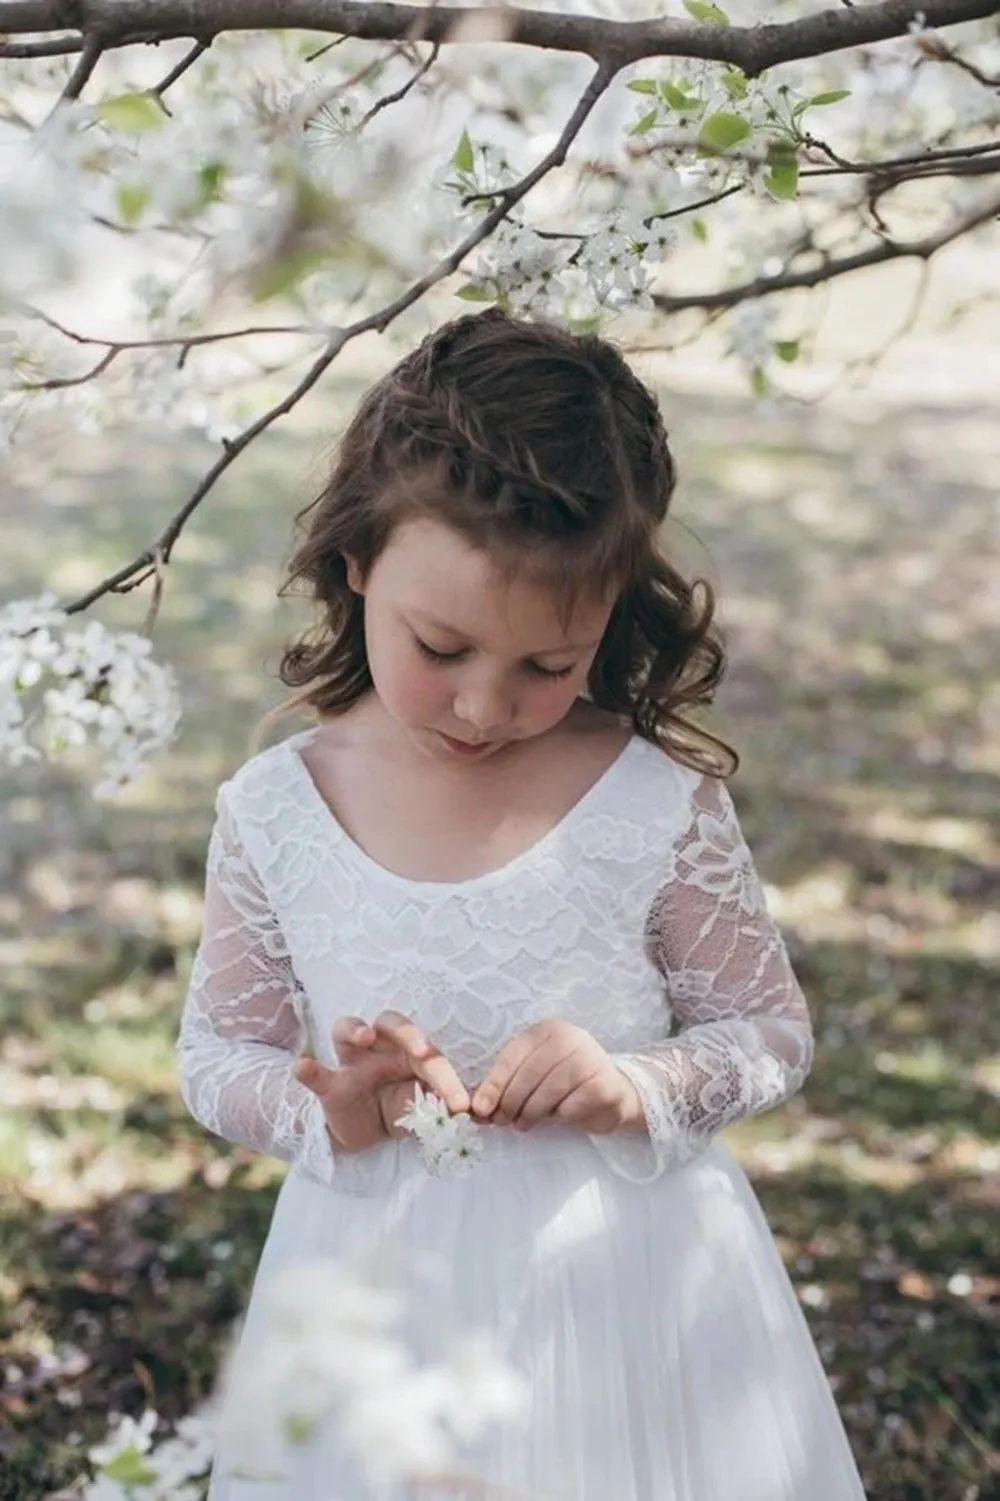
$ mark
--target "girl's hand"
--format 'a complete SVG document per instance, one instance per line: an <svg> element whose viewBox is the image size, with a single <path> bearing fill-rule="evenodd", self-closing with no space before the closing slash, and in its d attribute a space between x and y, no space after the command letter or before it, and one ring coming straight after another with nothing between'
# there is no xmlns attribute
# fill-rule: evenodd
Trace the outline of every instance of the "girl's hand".
<svg viewBox="0 0 1000 1501"><path fill-rule="evenodd" d="M638 1092L599 1043L582 1028L563 1020L549 1019L529 1027L503 1048L490 1071L473 1095L472 1110L475 1117L524 1130L550 1116L590 1134L602 1134L623 1129L645 1131L645 1118Z"/></svg>
<svg viewBox="0 0 1000 1501"><path fill-rule="evenodd" d="M395 1124L414 1098L414 1086L418 1082L441 1098L452 1113L469 1109L469 1096L450 1063L408 1018L396 1012L383 1012L372 1026L355 1017L342 1017L333 1025L332 1036L340 1067L331 1070L314 1059L301 1059L295 1066L293 1075L322 1101L330 1139L336 1151L359 1152L388 1139L399 1139L407 1133Z"/></svg>

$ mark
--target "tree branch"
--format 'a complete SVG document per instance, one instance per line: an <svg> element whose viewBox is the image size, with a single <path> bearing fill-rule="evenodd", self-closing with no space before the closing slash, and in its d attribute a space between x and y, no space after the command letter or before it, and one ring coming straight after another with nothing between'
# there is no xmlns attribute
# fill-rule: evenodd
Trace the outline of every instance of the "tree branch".
<svg viewBox="0 0 1000 1501"><path fill-rule="evenodd" d="M53 108L53 112L67 102L78 99L94 71L104 51L103 43L97 35L92 33L85 36L79 60L70 78Z"/></svg>
<svg viewBox="0 0 1000 1501"><path fill-rule="evenodd" d="M196 6L189 0L0 0L0 34L41 33L73 27L100 35L105 48L140 39L207 38L229 31L283 28L324 32L382 41L482 42L485 28L495 23L496 35L512 43L543 50L581 53L618 68L654 56L682 56L728 62L752 76L781 63L874 43L905 34L918 15L932 31L995 14L997 0L883 0L847 9L829 10L791 22L745 27L722 27L662 17L631 22L506 7L448 7L385 3L381 0L199 0Z"/></svg>
<svg viewBox="0 0 1000 1501"><path fill-rule="evenodd" d="M809 288L861 269L895 259L914 257L927 260L943 247L983 224L1000 216L1000 197L954 221L946 229L920 240L903 242L887 239L866 250L836 259L827 259L809 270L784 272L773 276L763 276L718 292L677 296L655 294L653 300L656 307L665 313L732 308L743 302L786 290Z"/></svg>
<svg viewBox="0 0 1000 1501"><path fill-rule="evenodd" d="M474 248L489 236L506 215L546 175L561 164L594 107L611 83L617 70L612 66L598 66L551 151L503 195L502 199L450 253L386 307L336 331L293 390L223 447L224 451L151 547L66 608L69 614L81 612L108 592L127 592L141 581L136 575L170 559L171 551L187 520L233 462L259 435L292 409L310 391L348 343L368 331L381 331L429 290L454 272Z"/></svg>
<svg viewBox="0 0 1000 1501"><path fill-rule="evenodd" d="M0 58L19 59L31 59L75 54L83 51L84 43L82 37L57 37L38 41L21 43L0 43Z"/></svg>
<svg viewBox="0 0 1000 1501"><path fill-rule="evenodd" d="M70 341L80 346L102 348L105 352L94 366L81 375L18 383L17 391L41 391L65 389L83 384L100 376L122 353L140 350L175 348L179 350L178 368L184 365L192 349L226 341L269 334L318 336L323 330L311 325L265 325L212 333L181 335L134 340L114 340L83 335L72 330L39 309L25 306L19 309L22 316L40 321Z"/></svg>
<svg viewBox="0 0 1000 1501"><path fill-rule="evenodd" d="M912 166L919 170L932 165L990 155L1000 150L1000 139L974 145L933 149L900 157L871 162L852 161L835 154L826 143L808 134L805 139L808 147L822 151L837 164L833 167L805 168L800 176L816 177L852 174L863 175L889 173Z"/></svg>

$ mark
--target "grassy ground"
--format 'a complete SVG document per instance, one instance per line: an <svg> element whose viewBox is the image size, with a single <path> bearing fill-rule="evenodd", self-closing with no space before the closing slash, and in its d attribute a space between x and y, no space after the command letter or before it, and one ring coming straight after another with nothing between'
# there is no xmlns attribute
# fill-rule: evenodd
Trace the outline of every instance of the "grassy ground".
<svg viewBox="0 0 1000 1501"><path fill-rule="evenodd" d="M817 409L764 417L743 406L667 397L685 476L678 514L702 540L678 532L677 547L720 579L734 659L716 721L745 755L735 796L813 1007L820 1048L805 1095L730 1137L751 1172L815 1332L873 1501L985 1501L1000 1490L996 1211L1000 1202L1000 1013L996 1010L1000 823L998 619L987 588L996 560L994 477L1000 454L995 412L908 411L864 420ZM243 463L198 517L173 569L157 642L182 670L189 713L177 748L112 811L92 804L67 772L6 776L0 845L0 1371L0 1497L33 1501L75 1481L86 1445L103 1436L108 1407L178 1416L209 1389L221 1341L247 1291L281 1168L208 1138L184 1115L174 1079L171 1043L198 927L202 865L215 783L242 758L249 726L275 695L264 674L298 613L271 596L294 505L306 498L317 456L304 443L274 437ZM10 594L23 594L45 582L68 597L145 544L205 462L205 451L141 433L117 451L82 448L53 484L26 473L3 501ZM102 618L138 624L141 606L123 599Z"/></svg>

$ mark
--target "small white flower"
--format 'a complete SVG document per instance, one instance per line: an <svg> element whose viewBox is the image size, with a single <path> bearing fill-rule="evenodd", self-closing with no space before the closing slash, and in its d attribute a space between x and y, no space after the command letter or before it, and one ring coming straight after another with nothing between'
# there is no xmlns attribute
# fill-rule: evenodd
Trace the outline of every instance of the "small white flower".
<svg viewBox="0 0 1000 1501"><path fill-rule="evenodd" d="M451 1115L442 1101L432 1093L425 1093L417 1083L413 1100L396 1124L414 1135L419 1143L424 1164L433 1176L447 1177L465 1175L483 1154L482 1128L466 1113Z"/></svg>
<svg viewBox="0 0 1000 1501"><path fill-rule="evenodd" d="M94 1464L103 1465L108 1463L124 1450L131 1448L140 1453L147 1453L152 1446L152 1435L159 1419L156 1410L147 1409L138 1423L131 1416L122 1416L105 1442L88 1450L88 1457Z"/></svg>
<svg viewBox="0 0 1000 1501"><path fill-rule="evenodd" d="M25 635L34 630L63 623L68 617L58 605L56 596L51 593L45 593L37 597L11 601L0 608L0 635Z"/></svg>

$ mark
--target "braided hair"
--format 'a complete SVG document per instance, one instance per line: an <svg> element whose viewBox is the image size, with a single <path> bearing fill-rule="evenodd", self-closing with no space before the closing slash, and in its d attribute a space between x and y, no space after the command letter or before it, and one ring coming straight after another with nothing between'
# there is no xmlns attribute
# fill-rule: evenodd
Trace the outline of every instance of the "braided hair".
<svg viewBox="0 0 1000 1501"><path fill-rule="evenodd" d="M613 346L595 335L576 335L542 322L519 319L493 308L450 321L428 337L366 393L344 433L335 465L323 492L296 518L300 534L281 593L303 584L320 608L318 622L283 652L280 680L296 692L267 722L298 706L324 718L348 708L372 686L364 639L363 601L349 588L347 558L353 558L366 576L399 523L414 516L432 516L490 555L501 574L530 578L556 590L569 613L581 590L613 591L616 601L586 685L593 703L630 720L636 732L661 746L683 763L717 776L729 776L739 762L732 748L686 717L710 702L725 666L724 648L713 626L714 596L705 581L688 582L662 554L659 537L676 483L675 470L658 404Z"/></svg>

